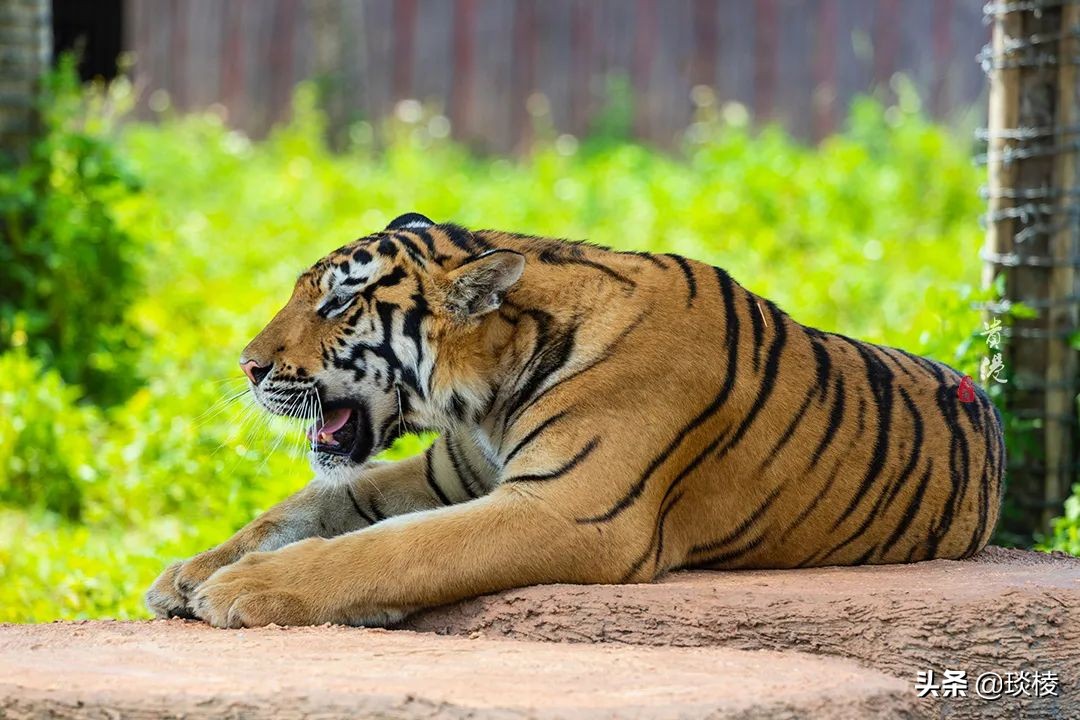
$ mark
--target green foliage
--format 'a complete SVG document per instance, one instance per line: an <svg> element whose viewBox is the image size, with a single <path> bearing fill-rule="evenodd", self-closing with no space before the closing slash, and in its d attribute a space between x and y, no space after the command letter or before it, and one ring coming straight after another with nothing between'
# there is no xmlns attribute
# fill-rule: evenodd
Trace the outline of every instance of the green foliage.
<svg viewBox="0 0 1080 720"><path fill-rule="evenodd" d="M98 400L116 400L133 387L132 365L136 338L124 316L136 293L135 250L131 236L117 225L113 210L137 189L137 181L108 137L110 114L124 94L116 91L92 104L85 101L80 91L72 57L44 79L42 110L44 133L31 149L29 162L0 170L0 350L22 346L60 372L66 381L82 385Z"/></svg>
<svg viewBox="0 0 1080 720"><path fill-rule="evenodd" d="M624 249L672 251L722 265L750 289L773 298L799 321L938 357L976 376L980 317L971 307L979 274L980 170L971 164L965 143L908 110L861 102L853 109L849 130L811 149L773 129L752 135L745 127L703 114L678 158L618 139L614 130L600 141L553 140L522 161L476 157L444 139L433 118L387 124L385 147L376 151L369 126L356 126L347 152L332 155L322 143L322 123L309 90L299 92L292 123L255 144L209 115L127 125L108 153L143 180L143 191L105 204L116 230L131 237L140 292L123 296L123 315L145 340L137 352L141 386L122 402L99 412L74 405L76 393L17 350L0 365L0 408L35 430L0 431L0 500L11 508L0 517L0 621L48 620L58 617L144 617L140 594L166 563L209 547L308 479L300 428L289 420L271 420L251 407L249 397L219 402L245 387L235 363L240 349L287 299L298 271L331 250L410 210L471 226L586 239ZM406 437L389 455L415 453L423 441ZM58 245L53 262L63 265L77 249Z"/></svg>
<svg viewBox="0 0 1080 720"><path fill-rule="evenodd" d="M22 506L50 510L70 519L79 519L83 489L98 478L93 463L93 432L96 428L96 413L91 409L76 406L77 390L65 384L56 372L43 370L39 362L29 358L21 349L0 355L0 415L6 419L0 426L0 502Z"/></svg>
<svg viewBox="0 0 1080 720"><path fill-rule="evenodd" d="M1072 555L1080 556L1080 483L1072 487L1072 496L1067 499L1064 505L1064 515L1055 520L1053 537L1041 544L1039 549L1050 551L1056 550L1066 552Z"/></svg>
<svg viewBox="0 0 1080 720"><path fill-rule="evenodd" d="M145 590L145 581L160 571L162 558L180 554L186 545L181 539L209 544L210 540L194 536L176 518L137 527L114 525L87 525L65 522L53 515L30 514L0 509L0 622L27 622L66 618L116 617L121 618L141 617L138 599Z"/></svg>

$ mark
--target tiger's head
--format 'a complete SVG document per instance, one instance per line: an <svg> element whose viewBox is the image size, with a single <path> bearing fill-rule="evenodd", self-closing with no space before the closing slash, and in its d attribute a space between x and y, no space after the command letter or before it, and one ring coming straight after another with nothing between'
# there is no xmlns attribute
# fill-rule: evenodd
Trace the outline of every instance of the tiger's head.
<svg viewBox="0 0 1080 720"><path fill-rule="evenodd" d="M298 278L288 303L245 348L239 361L258 403L271 413L309 420L310 459L315 473L331 478L360 465L406 431L448 428L467 408L483 405L491 388L485 377L503 339L496 323L485 322L523 273L526 258L515 251L496 249L460 227L436 224L415 212L395 219L384 231L354 241L318 261Z"/></svg>

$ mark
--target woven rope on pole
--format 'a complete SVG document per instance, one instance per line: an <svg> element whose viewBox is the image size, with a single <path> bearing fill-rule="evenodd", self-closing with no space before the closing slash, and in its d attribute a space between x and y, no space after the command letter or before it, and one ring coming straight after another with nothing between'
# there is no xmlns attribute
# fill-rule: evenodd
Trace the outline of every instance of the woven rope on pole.
<svg viewBox="0 0 1080 720"><path fill-rule="evenodd" d="M989 323L1001 321L1002 350L1009 382L993 389L1008 419L1010 492L1007 501L1022 518L1011 530L1019 542L1029 542L1032 525L1046 534L1078 477L1077 452L1078 439L1077 404L1080 332L1080 188L1077 176L1080 147L1080 94L1075 67L1080 64L1080 0L1024 0L989 2L984 7L984 22L993 25L993 38L976 57L990 82L989 127L977 129L976 138L988 146L975 160L988 166L988 183L979 191L989 207L980 219L987 232L983 252L984 284L1005 288L1000 298L980 304ZM1034 312L1018 313L1020 306Z"/></svg>

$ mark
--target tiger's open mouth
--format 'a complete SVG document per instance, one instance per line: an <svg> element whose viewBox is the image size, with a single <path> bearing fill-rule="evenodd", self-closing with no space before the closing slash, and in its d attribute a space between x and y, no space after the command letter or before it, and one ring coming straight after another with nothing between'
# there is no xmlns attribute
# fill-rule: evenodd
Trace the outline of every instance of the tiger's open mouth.
<svg viewBox="0 0 1080 720"><path fill-rule="evenodd" d="M360 426L359 415L352 407L342 407L325 411L324 416L307 430L307 436L315 452L334 455L355 457L362 446L369 446L363 435L368 431Z"/></svg>

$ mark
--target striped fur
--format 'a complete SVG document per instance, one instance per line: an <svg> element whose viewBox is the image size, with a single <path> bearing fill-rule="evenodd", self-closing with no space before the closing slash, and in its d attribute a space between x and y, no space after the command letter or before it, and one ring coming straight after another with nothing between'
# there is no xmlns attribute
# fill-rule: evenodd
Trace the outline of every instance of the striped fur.
<svg viewBox="0 0 1080 720"><path fill-rule="evenodd" d="M392 622L414 610L509 587L546 582L649 582L672 568L785 568L967 557L986 545L998 518L1005 462L1000 417L981 389L971 403L958 402L959 373L939 362L806 327L740 285L724 271L679 256L621 253L583 244L441 225L412 214L327 256L300 278L290 302L245 351L245 357L274 367L257 392L267 409L285 413L296 395L317 388L325 405L357 407L365 437L351 457L313 455L313 485L259 517L226 543L166 571L147 595L158 615L195 615L218 625ZM367 460L402 432L423 428L442 432L433 446L417 457L388 465ZM510 256L525 259L518 279Z"/></svg>

